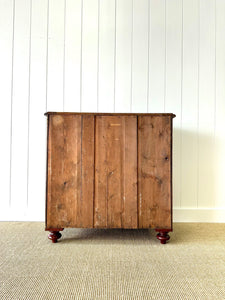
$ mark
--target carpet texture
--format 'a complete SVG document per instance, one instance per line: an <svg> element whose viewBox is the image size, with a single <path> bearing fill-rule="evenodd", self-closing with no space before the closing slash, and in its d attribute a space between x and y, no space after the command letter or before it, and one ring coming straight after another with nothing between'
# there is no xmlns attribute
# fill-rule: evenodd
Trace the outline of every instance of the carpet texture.
<svg viewBox="0 0 225 300"><path fill-rule="evenodd" d="M168 244L162 246L156 238L154 230L129 230L65 229L58 243L52 244L47 238L48 233L44 231L44 224L36 222L0 222L1 237L0 250L0 299L107 299L201 299L205 300L209 299L216 300L225 299L225 224L174 223L174 231Z"/></svg>

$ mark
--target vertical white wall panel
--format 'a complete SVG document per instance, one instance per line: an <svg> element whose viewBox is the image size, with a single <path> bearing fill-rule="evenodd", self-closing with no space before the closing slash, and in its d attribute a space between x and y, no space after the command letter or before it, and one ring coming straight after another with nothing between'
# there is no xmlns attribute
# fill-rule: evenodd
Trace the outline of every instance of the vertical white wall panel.
<svg viewBox="0 0 225 300"><path fill-rule="evenodd" d="M47 66L47 111L63 111L64 83L63 79L64 75L64 24L65 4L65 0L60 0L56 1L52 0L48 0L49 2L48 20L47 29Z"/></svg>
<svg viewBox="0 0 225 300"><path fill-rule="evenodd" d="M165 47L166 37L165 33L166 11L166 3L169 3L164 0L150 0L150 30L149 53L149 112L164 112L165 106L164 107L165 95Z"/></svg>
<svg viewBox="0 0 225 300"><path fill-rule="evenodd" d="M46 108L46 50L47 6L47 2L44 0L33 1L31 14L32 13L31 39L30 43L31 47L30 56L30 72L29 76L30 80L30 94L29 117L29 135L28 140L29 144L28 161L28 216L34 220L38 219L38 216L44 219L45 211L45 183L46 165L45 161L46 155L46 117L44 117L44 112Z"/></svg>
<svg viewBox="0 0 225 300"><path fill-rule="evenodd" d="M130 112L131 108L131 82L132 68L131 64L132 60L132 40L133 36L132 32L133 24L133 1L127 0L121 1L117 0L116 3L116 47L115 86L115 112Z"/></svg>
<svg viewBox="0 0 225 300"><path fill-rule="evenodd" d="M97 77L98 45L98 0L83 0L83 6L82 43L82 55L81 90L81 110L89 112L90 111L97 111Z"/></svg>
<svg viewBox="0 0 225 300"><path fill-rule="evenodd" d="M198 189L198 141L198 105L199 98L198 91L199 69L199 3L195 0L183 0L183 42L182 49L183 62L182 85L182 95L181 120L182 124L181 131L181 159L180 163L181 173L181 185L180 206L185 207L197 207Z"/></svg>
<svg viewBox="0 0 225 300"><path fill-rule="evenodd" d="M199 48L199 126L198 130L199 138L199 167L198 180L199 184L198 189L199 190L198 207L213 207L214 203L214 195L216 187L214 181L214 130L215 108L215 1L209 0L200 0L200 25Z"/></svg>
<svg viewBox="0 0 225 300"><path fill-rule="evenodd" d="M225 207L225 191L224 187L225 169L225 130L225 65L225 40L224 36L225 30L225 0L217 0L216 3L216 14L215 12L216 20L215 28L216 34L215 38L216 54L216 61L215 86L215 147L215 151L214 155L215 161L215 169L214 178L212 182L214 190L213 191L214 195L213 196L215 201L214 204L215 207Z"/></svg>
<svg viewBox="0 0 225 300"><path fill-rule="evenodd" d="M182 73L183 59L182 55L183 51L182 47L183 43L183 31L182 22L183 10L182 1L178 0L171 0L167 6L166 13L166 63L165 68L166 72L165 93L165 112L172 112L177 115L173 122L174 127L173 142L173 180L174 184L173 189L173 203L175 207L180 206L181 171L180 167L181 151L181 114L182 92Z"/></svg>
<svg viewBox="0 0 225 300"><path fill-rule="evenodd" d="M1 210L8 209L9 205L10 189L10 162L11 140L11 110L12 66L13 61L12 60L14 44L13 28L14 10L14 1L5 0L0 2L0 47L1 51L0 60L0 71L1 93L1 99L2 113L0 119L0 124L1 144L2 142L0 160L1 170L0 174L1 198L0 204Z"/></svg>
<svg viewBox="0 0 225 300"><path fill-rule="evenodd" d="M81 52L81 4L82 4L81 0L77 1L71 0L66 0L65 23L65 47L64 60L65 64L64 69L64 111L80 111L80 74Z"/></svg>
<svg viewBox="0 0 225 300"><path fill-rule="evenodd" d="M99 62L98 85L98 112L112 112L114 109L114 74L115 52L115 18L116 0L106 0L100 1L99 14Z"/></svg>
<svg viewBox="0 0 225 300"><path fill-rule="evenodd" d="M1 148L0 163L1 167L0 182L2 192L0 220L43 220L45 211L46 125L45 111L136 112L173 112L178 116L174 119L173 168L173 204L180 216L187 211L188 219L193 209L193 219L196 220L196 211L205 216L204 210L209 210L214 222L214 211L225 208L225 192L224 188L225 166L225 38L225 0L56 0L19 0L1 0L0 5L0 69L2 114L0 120L1 136L5 146Z"/></svg>
<svg viewBox="0 0 225 300"><path fill-rule="evenodd" d="M149 4L148 0L133 0L133 21L132 56L132 80L131 111L134 112L146 112L147 107L148 95L148 40L148 22L149 14L148 16L149 8Z"/></svg>
<svg viewBox="0 0 225 300"><path fill-rule="evenodd" d="M29 113L28 109L29 105L29 70L30 30L30 8L31 2L26 0L20 1L21 2L15 1L15 19L14 42L13 69L13 90L12 113L12 146L11 169L11 198L10 203L12 210L21 214L25 213L27 206L27 184L28 150L28 127Z"/></svg>

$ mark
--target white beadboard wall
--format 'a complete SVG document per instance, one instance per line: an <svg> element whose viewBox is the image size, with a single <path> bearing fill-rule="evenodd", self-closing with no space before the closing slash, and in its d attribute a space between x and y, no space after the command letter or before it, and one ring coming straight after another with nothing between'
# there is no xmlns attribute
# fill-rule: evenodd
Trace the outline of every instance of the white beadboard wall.
<svg viewBox="0 0 225 300"><path fill-rule="evenodd" d="M0 124L1 136L0 159L0 187L1 191L0 210L0 220L20 220L43 221L45 213L46 124L45 111L128 112L174 112L177 116L174 120L173 193L174 221L215 222L225 222L225 51L225 0L0 0L0 81L1 111Z"/></svg>

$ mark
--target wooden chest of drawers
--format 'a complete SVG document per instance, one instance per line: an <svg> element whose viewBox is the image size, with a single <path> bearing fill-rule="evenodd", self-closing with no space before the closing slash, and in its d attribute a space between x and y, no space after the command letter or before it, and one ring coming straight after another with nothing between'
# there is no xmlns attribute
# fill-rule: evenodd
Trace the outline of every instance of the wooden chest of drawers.
<svg viewBox="0 0 225 300"><path fill-rule="evenodd" d="M55 243L61 236L60 232L65 228L153 228L158 232L157 237L164 244L169 238L168 232L172 230L172 120L175 115L167 114L79 113L63 113L47 112L48 120L47 159L46 206L46 230L50 231L49 238Z"/></svg>

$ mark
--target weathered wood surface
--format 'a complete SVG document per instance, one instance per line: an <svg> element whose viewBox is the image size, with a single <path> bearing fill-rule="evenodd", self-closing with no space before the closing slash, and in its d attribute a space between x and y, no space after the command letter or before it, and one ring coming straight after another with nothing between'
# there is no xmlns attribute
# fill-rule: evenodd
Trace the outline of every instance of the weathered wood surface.
<svg viewBox="0 0 225 300"><path fill-rule="evenodd" d="M48 163L47 204L47 221L46 228L69 227L93 227L93 209L94 167L94 116L58 115L51 115L49 121L48 154Z"/></svg>
<svg viewBox="0 0 225 300"><path fill-rule="evenodd" d="M83 119L81 134L82 147L81 176L81 193L80 214L79 227L85 227L89 228L93 227L93 214L94 192L94 121L95 123L94 116L89 115L85 115L87 116L82 116L82 121Z"/></svg>
<svg viewBox="0 0 225 300"><path fill-rule="evenodd" d="M172 227L172 122L173 114L111 114L104 114L48 113L48 150L46 218L46 228L88 227L86 228L154 228L170 231Z"/></svg>
<svg viewBox="0 0 225 300"><path fill-rule="evenodd" d="M126 117L128 116L96 116L96 131L95 154L95 196L94 227L113 228L137 228L137 141L137 118L134 116Z"/></svg>
<svg viewBox="0 0 225 300"><path fill-rule="evenodd" d="M170 116L163 117L157 116L139 116L138 119L138 202L139 224L139 228L171 228L172 224L171 209L172 211L171 168L172 155L171 150L172 145L171 124L172 121Z"/></svg>

